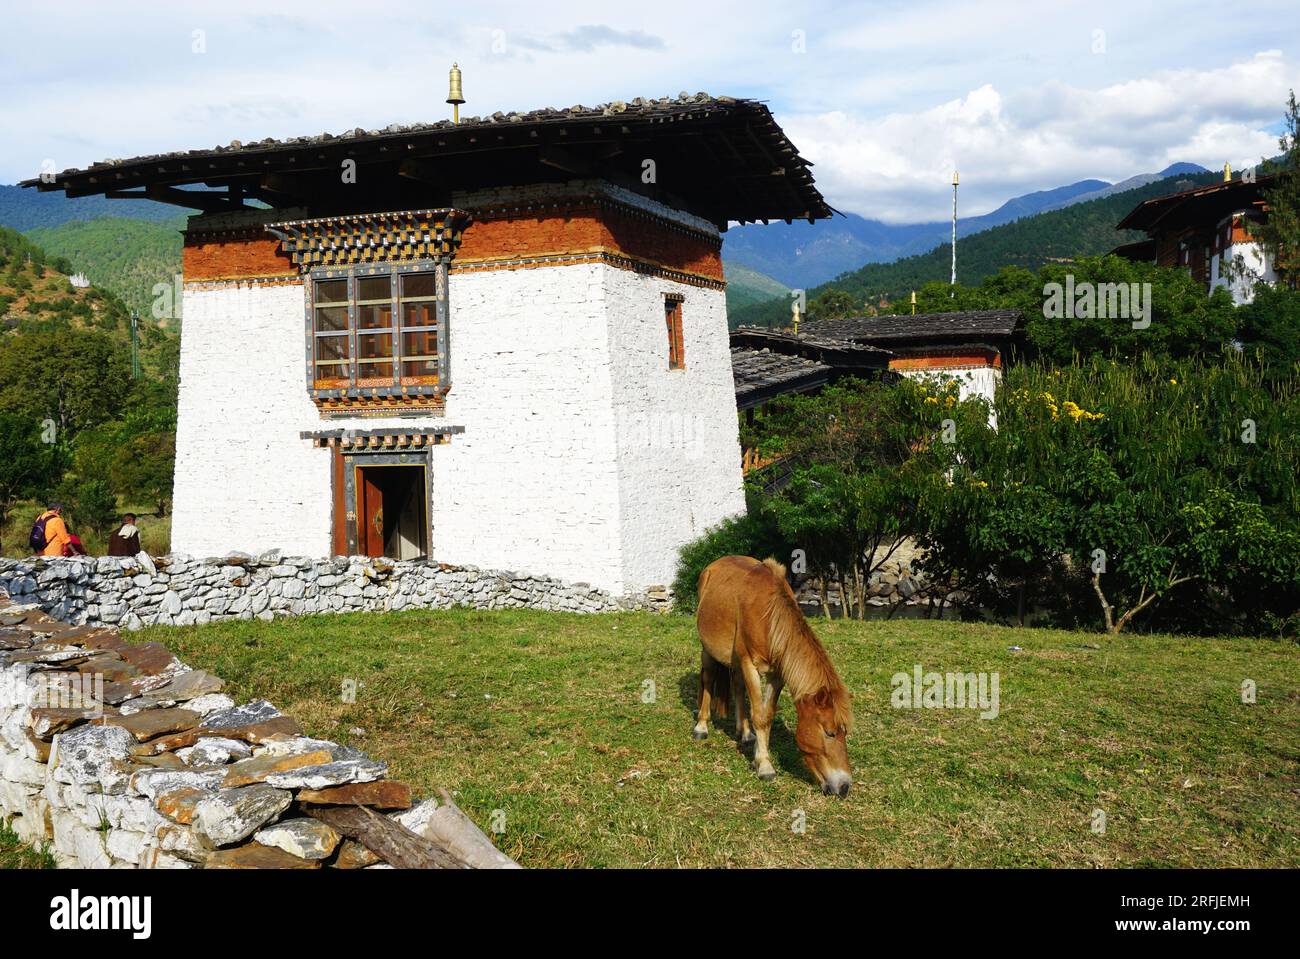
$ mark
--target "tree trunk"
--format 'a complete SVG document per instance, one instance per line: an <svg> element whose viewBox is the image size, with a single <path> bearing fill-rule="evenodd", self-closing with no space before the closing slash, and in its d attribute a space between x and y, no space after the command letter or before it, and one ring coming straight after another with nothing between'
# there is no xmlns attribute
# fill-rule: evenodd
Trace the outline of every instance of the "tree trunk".
<svg viewBox="0 0 1300 959"><path fill-rule="evenodd" d="M479 869L517 869L522 868L498 849L495 845L452 800L445 789L439 791L443 802L431 815L428 821L428 831L432 834L431 839L472 868Z"/></svg>
<svg viewBox="0 0 1300 959"><path fill-rule="evenodd" d="M467 868L468 864L459 857L430 840L418 835L399 823L362 806L344 807L305 805L303 811L308 815L326 824L339 833L357 841L394 867L405 869L445 868L450 869Z"/></svg>

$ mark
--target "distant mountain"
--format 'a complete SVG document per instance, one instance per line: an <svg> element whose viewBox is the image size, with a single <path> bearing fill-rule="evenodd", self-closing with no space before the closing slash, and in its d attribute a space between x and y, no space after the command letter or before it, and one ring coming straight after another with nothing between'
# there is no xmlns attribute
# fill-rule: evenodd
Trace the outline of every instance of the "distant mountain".
<svg viewBox="0 0 1300 959"><path fill-rule="evenodd" d="M726 303L729 316L745 307L777 297L785 297L788 291L786 285L769 276L733 263L729 263L725 265L726 293Z"/></svg>
<svg viewBox="0 0 1300 959"><path fill-rule="evenodd" d="M1183 175L1205 174L1211 171L1195 163L1181 162L1170 165L1158 173L1139 174L1099 190L1079 195L1044 209L1058 209L1070 205L1129 191L1163 179Z"/></svg>
<svg viewBox="0 0 1300 959"><path fill-rule="evenodd" d="M1116 193L1028 216L975 234L958 243L958 281L971 286L1008 265L1036 269L1045 263L1101 254L1144 235L1129 231L1117 231L1114 226L1139 202L1178 191L1188 186L1214 183L1221 174L1205 172L1171 176L1122 193ZM861 304L876 304L882 299L897 301L930 281L947 281L950 275L951 245L945 242L931 251L887 263L869 263L806 291L810 300L828 289L845 291ZM790 312L785 298L774 299L739 310L728 318L732 325L784 323Z"/></svg>
<svg viewBox="0 0 1300 959"><path fill-rule="evenodd" d="M828 221L756 224L734 227L725 234L723 254L728 266L743 266L768 275L793 288L809 288L869 262L887 262L929 250L951 237L951 221L912 224L888 224L851 213ZM1012 198L991 213L958 219L958 238L1023 218L1111 185L1104 180L1085 180L1069 185Z"/></svg>
<svg viewBox="0 0 1300 959"><path fill-rule="evenodd" d="M101 217L118 217L155 222L169 221L186 212L179 207L147 200L115 200L100 196L93 196L69 199L61 192L39 192L33 188L23 188L16 185L0 185L0 225L23 232L44 227L55 227L70 221L86 221Z"/></svg>

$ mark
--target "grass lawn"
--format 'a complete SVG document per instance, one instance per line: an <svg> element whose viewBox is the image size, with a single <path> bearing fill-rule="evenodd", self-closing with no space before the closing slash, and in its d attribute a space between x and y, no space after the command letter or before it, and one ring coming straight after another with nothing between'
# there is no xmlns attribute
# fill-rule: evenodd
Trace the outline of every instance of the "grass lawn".
<svg viewBox="0 0 1300 959"><path fill-rule="evenodd" d="M698 743L690 737L697 682L698 647L690 617L641 614L584 616L524 611L454 610L332 616L150 628L136 638L163 641L189 662L223 675L237 698L267 697L300 719L309 732L367 749L425 796L444 785L485 830L495 809L505 812L500 846L526 866L1152 866L1300 866L1300 648L1279 641L1099 635L926 621L813 623L855 697L857 727L848 744L856 782L847 801L822 796L803 767L793 743L794 710L786 695L771 737L777 781L763 784L752 775L727 726ZM893 709L890 676L918 663L928 670L999 673L1001 715L989 721L966 709ZM361 682L354 705L340 702L345 679ZM1240 702L1243 678L1257 683L1257 704ZM1093 809L1106 812L1105 834L1091 830ZM641 701L646 679L656 684L655 702ZM799 810L807 819L804 833L791 829Z"/></svg>
<svg viewBox="0 0 1300 959"><path fill-rule="evenodd" d="M22 843L18 838L7 821L0 819L0 869L51 869L56 868L55 860L48 850L37 850Z"/></svg>

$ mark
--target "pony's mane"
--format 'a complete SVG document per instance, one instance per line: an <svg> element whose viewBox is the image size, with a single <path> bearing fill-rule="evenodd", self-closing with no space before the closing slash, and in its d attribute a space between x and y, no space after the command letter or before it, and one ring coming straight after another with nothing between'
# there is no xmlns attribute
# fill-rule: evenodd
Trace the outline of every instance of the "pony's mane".
<svg viewBox="0 0 1300 959"><path fill-rule="evenodd" d="M835 724L852 729L852 714L849 696L828 655L808 624L785 578L786 568L775 559L767 558L763 563L778 581L765 610L769 650L773 662L779 665L781 675L795 701L825 690L830 694Z"/></svg>

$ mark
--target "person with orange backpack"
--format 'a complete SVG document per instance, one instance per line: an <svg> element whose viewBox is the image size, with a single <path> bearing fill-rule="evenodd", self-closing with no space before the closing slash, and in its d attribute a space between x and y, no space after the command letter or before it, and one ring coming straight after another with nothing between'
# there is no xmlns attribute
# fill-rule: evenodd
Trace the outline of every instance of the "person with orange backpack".
<svg viewBox="0 0 1300 959"><path fill-rule="evenodd" d="M29 544L36 555L51 556L65 556L65 549L72 541L65 522L61 516L63 505L60 501L50 501L45 512L38 517L33 525L29 538Z"/></svg>

